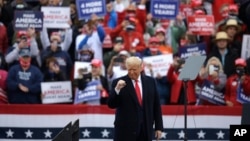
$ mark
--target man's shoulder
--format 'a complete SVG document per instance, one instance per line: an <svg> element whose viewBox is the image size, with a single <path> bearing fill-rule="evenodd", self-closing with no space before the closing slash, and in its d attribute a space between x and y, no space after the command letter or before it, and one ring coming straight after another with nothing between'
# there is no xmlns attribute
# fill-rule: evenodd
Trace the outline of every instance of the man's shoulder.
<svg viewBox="0 0 250 141"><path fill-rule="evenodd" d="M145 81L151 81L151 82L156 80L152 77L147 75L141 75L142 79Z"/></svg>

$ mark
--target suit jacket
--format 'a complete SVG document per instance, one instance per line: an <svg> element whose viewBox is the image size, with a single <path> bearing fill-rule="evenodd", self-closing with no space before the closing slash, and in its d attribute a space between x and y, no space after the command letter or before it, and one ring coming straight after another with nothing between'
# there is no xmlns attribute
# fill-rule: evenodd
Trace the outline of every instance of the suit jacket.
<svg viewBox="0 0 250 141"><path fill-rule="evenodd" d="M153 126L155 123L155 130L163 130L163 125L161 107L157 90L155 80L149 76L141 75L142 91L143 106L140 106L138 101L133 83L127 74L126 76L113 80L111 92L108 101L108 106L111 108L116 108L116 113L114 125L115 125L114 137L114 141L136 141L136 136L139 126L141 120L144 119L144 124L146 129L147 137L147 141L152 141ZM115 88L116 84L120 79L126 81L126 86L120 90L119 94L116 93Z"/></svg>

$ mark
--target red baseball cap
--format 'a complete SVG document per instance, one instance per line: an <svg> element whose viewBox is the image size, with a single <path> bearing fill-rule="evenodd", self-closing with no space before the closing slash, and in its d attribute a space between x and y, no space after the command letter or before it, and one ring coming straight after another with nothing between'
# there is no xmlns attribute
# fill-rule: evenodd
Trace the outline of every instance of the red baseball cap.
<svg viewBox="0 0 250 141"><path fill-rule="evenodd" d="M202 0L191 0L190 4L192 8L196 8L201 6L202 4Z"/></svg>
<svg viewBox="0 0 250 141"><path fill-rule="evenodd" d="M102 65L102 61L98 59L92 59L91 64L93 66L97 67L101 67Z"/></svg>
<svg viewBox="0 0 250 141"><path fill-rule="evenodd" d="M206 15L204 11L199 9L200 10L195 10L194 15Z"/></svg>
<svg viewBox="0 0 250 141"><path fill-rule="evenodd" d="M238 66L246 67L247 65L245 59L241 58L239 58L235 60L235 65Z"/></svg>
<svg viewBox="0 0 250 141"><path fill-rule="evenodd" d="M158 38L154 37L152 37L149 39L149 43L158 43L159 42Z"/></svg>
<svg viewBox="0 0 250 141"><path fill-rule="evenodd" d="M19 38L23 37L27 37L27 31L24 31L22 30L17 32L17 36L15 37Z"/></svg>

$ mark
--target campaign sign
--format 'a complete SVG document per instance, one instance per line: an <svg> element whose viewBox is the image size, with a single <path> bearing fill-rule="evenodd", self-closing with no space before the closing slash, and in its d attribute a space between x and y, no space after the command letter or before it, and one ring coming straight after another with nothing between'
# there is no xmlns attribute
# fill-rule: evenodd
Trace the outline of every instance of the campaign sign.
<svg viewBox="0 0 250 141"><path fill-rule="evenodd" d="M197 44L193 44L185 46L179 47L179 50L180 58L187 59L188 57L196 55L197 56L205 56L206 54L206 44L204 43L201 43Z"/></svg>
<svg viewBox="0 0 250 141"><path fill-rule="evenodd" d="M189 32L195 35L210 35L214 33L214 26L215 28L214 20L214 16L210 15L197 15L195 16L189 16L187 17L188 29Z"/></svg>
<svg viewBox="0 0 250 141"><path fill-rule="evenodd" d="M15 30L26 30L30 27L31 27L36 29L34 30L41 31L43 27L43 13L39 11L15 11L14 22L14 26Z"/></svg>
<svg viewBox="0 0 250 141"><path fill-rule="evenodd" d="M180 4L180 10L181 14L185 17L191 16L193 14L193 10L191 6L187 4Z"/></svg>
<svg viewBox="0 0 250 141"><path fill-rule="evenodd" d="M56 82L43 82L41 83L42 95L42 102L43 104L58 103L69 103L73 101L72 98L72 86L70 81L60 81Z"/></svg>
<svg viewBox="0 0 250 141"><path fill-rule="evenodd" d="M179 0L151 0L151 8L150 8L152 15L154 18L165 19L175 19L178 13L179 9Z"/></svg>
<svg viewBox="0 0 250 141"><path fill-rule="evenodd" d="M207 80L205 80L202 87L201 86L201 91L199 95L198 93L199 98L204 100L208 101L217 105L225 105L224 94L221 92L217 91L214 89L214 85L210 82Z"/></svg>
<svg viewBox="0 0 250 141"><path fill-rule="evenodd" d="M169 68L173 61L173 55L171 54L163 54L165 55L160 55L145 57L143 57L143 62L145 66L144 69L145 74L151 76L156 77L159 73L162 76L166 76L167 73ZM150 71L150 68L152 68L152 71Z"/></svg>
<svg viewBox="0 0 250 141"><path fill-rule="evenodd" d="M241 58L246 59L248 59L250 56L250 45L249 47L250 43L250 35L248 35L244 34L243 37L242 49L241 54Z"/></svg>
<svg viewBox="0 0 250 141"><path fill-rule="evenodd" d="M47 7L42 7L41 10L44 14L44 23L43 27L44 26L47 28L58 28L56 29L63 28L68 28L70 27L69 23L70 19L70 8L68 7L49 7L45 6Z"/></svg>
<svg viewBox="0 0 250 141"><path fill-rule="evenodd" d="M76 0L77 9L78 13L78 16L79 20L86 19L90 19L92 14L96 14L98 16L104 16L106 13L106 1L104 0Z"/></svg>
<svg viewBox="0 0 250 141"><path fill-rule="evenodd" d="M94 80L96 81L92 81L88 82L88 83L85 89L83 90L76 89L75 93L75 97L74 104L76 104L88 101L96 100L100 99L101 95L100 97L100 92L102 91L98 90L97 91L97 86L100 85L101 82L98 80Z"/></svg>
<svg viewBox="0 0 250 141"><path fill-rule="evenodd" d="M250 103L250 96L245 95L245 94L242 87L241 86L240 82L239 85L237 89L237 101L243 104L246 103Z"/></svg>

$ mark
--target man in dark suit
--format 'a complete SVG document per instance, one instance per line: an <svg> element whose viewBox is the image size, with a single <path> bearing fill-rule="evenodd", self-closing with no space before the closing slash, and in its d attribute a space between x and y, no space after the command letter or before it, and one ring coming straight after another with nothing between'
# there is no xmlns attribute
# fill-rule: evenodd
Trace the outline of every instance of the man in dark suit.
<svg viewBox="0 0 250 141"><path fill-rule="evenodd" d="M161 134L163 129L163 125L161 108L159 100L159 96L157 91L156 84L154 79L148 76L142 74L142 59L133 56L126 59L126 66L128 71L127 75L114 80L112 86L111 93L108 100L108 106L111 108L116 108L116 115L114 125L115 125L114 136L114 141L152 141L153 130L153 126L155 123L155 136L158 141L161 137Z"/></svg>

